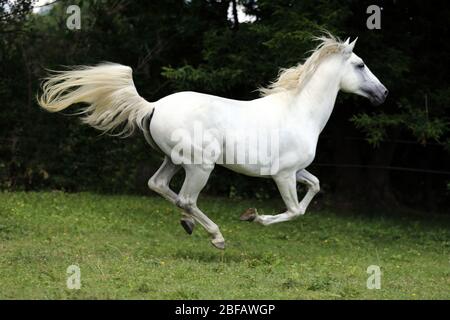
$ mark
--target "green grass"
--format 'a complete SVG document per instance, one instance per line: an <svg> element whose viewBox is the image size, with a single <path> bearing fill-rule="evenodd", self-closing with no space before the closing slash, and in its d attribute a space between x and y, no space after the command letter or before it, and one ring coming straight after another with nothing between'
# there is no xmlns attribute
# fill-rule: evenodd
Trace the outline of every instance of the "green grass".
<svg viewBox="0 0 450 320"><path fill-rule="evenodd" d="M410 217L393 217L388 211L381 217L370 217L352 214L338 214L328 211L310 212L294 221L266 227L238 221L239 214L248 207L256 206L260 212L268 214L281 208L280 201L241 201L217 198L201 198L200 207L220 226L227 243L227 250L220 251L212 247L206 232L197 225L193 235L187 235L179 224L180 211L158 197L110 196L87 193L71 194L56 192L28 193L6 193L0 193L0 298L5 299L450 299L450 222L448 218L423 214ZM365 287L368 276L366 272L368 265L379 265L382 271L381 290L369 290ZM81 290L70 290L66 288L67 267L74 264L81 268Z"/></svg>

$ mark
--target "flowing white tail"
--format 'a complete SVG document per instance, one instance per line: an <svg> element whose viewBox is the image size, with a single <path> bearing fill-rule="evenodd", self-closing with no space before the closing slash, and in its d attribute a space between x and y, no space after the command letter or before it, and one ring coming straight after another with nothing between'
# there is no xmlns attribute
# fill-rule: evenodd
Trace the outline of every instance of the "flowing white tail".
<svg viewBox="0 0 450 320"><path fill-rule="evenodd" d="M58 112L76 103L88 103L79 114L83 114L82 121L97 129L106 132L110 132L123 124L122 130L115 135L129 136L136 127L142 128L142 121L146 115L150 114L153 109L153 104L139 96L133 82L131 68L123 65L110 63L104 63L96 66L82 66L66 71L58 71L46 79L43 85L43 94L38 100L40 106L51 112Z"/></svg>

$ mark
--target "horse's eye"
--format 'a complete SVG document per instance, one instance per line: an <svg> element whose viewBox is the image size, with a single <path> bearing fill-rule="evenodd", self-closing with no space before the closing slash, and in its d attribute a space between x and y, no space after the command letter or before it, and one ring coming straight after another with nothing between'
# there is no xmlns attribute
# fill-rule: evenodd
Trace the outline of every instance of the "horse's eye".
<svg viewBox="0 0 450 320"><path fill-rule="evenodd" d="M361 63L357 65L357 68L362 69L366 66L365 65L364 63Z"/></svg>

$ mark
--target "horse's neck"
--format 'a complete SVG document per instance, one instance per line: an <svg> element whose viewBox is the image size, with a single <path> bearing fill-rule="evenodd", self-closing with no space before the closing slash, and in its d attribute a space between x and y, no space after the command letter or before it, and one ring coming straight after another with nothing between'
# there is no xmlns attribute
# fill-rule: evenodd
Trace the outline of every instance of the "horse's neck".
<svg viewBox="0 0 450 320"><path fill-rule="evenodd" d="M305 121L316 129L318 134L322 131L331 116L339 89L339 83L340 79L339 72L340 72L338 63L327 63L326 65L320 66L301 90L295 99L293 107L291 112L298 116L300 121Z"/></svg>

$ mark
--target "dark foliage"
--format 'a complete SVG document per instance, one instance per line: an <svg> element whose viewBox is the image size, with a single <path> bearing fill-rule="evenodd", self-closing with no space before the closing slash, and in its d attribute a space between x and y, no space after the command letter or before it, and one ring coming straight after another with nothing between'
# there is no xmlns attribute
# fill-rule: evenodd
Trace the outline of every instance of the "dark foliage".
<svg viewBox="0 0 450 320"><path fill-rule="evenodd" d="M217 1L213 0L168 0L134 1L129 0L57 1L51 6L42 8L40 13L32 13L32 1L14 1L0 0L0 99L2 103L0 117L0 188L5 189L61 189L70 191L91 190L110 192L147 192L146 181L156 169L160 161L140 135L126 140L101 135L93 129L81 125L75 117L47 113L39 109L35 101L40 79L46 74L45 68L58 69L61 65L92 64L102 61L112 61L132 66L137 90L151 102L177 90L195 90L238 99L251 99L257 96L255 89L266 84L275 77L280 67L288 67L301 61L312 46L311 37L326 29L340 37L359 36L356 51L390 90L390 97L383 106L375 108L362 98L346 95L340 95L333 115L320 140L316 159L310 170L321 178L323 193L344 204L363 203L372 207L402 204L421 209L448 211L450 186L450 126L449 119L450 97L448 74L449 66L449 23L450 7L444 0L434 2L394 0L378 2L382 9L382 30L369 30L366 26L366 8L374 1L270 0ZM208 192L235 197L253 196L266 198L277 194L274 185L269 181L244 177L219 168L207 188ZM82 30L69 30L66 26L66 9L71 3L81 6ZM228 12L231 3L231 9L243 6L246 13L254 17L254 22L238 22L235 9Z"/></svg>

